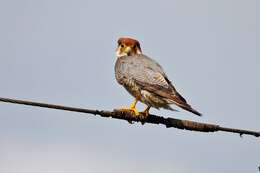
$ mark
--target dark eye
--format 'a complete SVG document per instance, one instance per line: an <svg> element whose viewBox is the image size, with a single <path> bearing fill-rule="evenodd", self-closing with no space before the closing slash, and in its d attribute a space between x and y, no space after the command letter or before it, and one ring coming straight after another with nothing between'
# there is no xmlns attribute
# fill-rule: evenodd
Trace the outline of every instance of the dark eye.
<svg viewBox="0 0 260 173"><path fill-rule="evenodd" d="M133 47L135 50L137 46L135 45Z"/></svg>
<svg viewBox="0 0 260 173"><path fill-rule="evenodd" d="M123 48L125 46L122 44L120 44L120 47Z"/></svg>

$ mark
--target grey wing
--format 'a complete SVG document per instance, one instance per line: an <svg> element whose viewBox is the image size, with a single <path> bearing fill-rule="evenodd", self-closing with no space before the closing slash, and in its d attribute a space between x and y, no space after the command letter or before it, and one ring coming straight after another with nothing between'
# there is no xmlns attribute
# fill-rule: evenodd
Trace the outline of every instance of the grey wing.
<svg viewBox="0 0 260 173"><path fill-rule="evenodd" d="M184 109L194 113L194 114L201 115L198 111L194 110L186 101L176 90L168 79L160 65L150 58L144 55L137 55L138 57L127 56L119 58L116 63L115 69L117 81L120 83L121 81L128 80L137 84L142 89L151 92L160 96L168 100L169 103L173 103L179 106Z"/></svg>
<svg viewBox="0 0 260 173"><path fill-rule="evenodd" d="M159 64L150 58L144 55L136 55L139 57L132 56L128 56L122 57L118 59L115 67L117 79L123 79L132 80L134 81L144 89L150 91L154 93L158 92L157 94L161 95L160 92L174 93L175 91L174 87L172 86L170 81L169 81L162 68Z"/></svg>

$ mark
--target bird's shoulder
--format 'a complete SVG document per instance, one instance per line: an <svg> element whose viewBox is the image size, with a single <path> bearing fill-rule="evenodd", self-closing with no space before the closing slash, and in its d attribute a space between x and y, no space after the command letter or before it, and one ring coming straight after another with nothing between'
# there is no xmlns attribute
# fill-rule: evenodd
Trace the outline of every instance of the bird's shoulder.
<svg viewBox="0 0 260 173"><path fill-rule="evenodd" d="M165 75L163 68L160 65L160 64L153 59L143 54L137 54L139 55L129 56L124 56L117 59L116 66L127 66L132 68L144 69L148 69L162 74Z"/></svg>
<svg viewBox="0 0 260 173"><path fill-rule="evenodd" d="M138 54L140 55L130 56L125 56L118 58L117 63L117 68L119 69L120 73L122 73L128 78L134 79L138 84L148 87L148 86L157 89L164 88L174 93L175 89L168 78L160 64L151 58L143 54Z"/></svg>

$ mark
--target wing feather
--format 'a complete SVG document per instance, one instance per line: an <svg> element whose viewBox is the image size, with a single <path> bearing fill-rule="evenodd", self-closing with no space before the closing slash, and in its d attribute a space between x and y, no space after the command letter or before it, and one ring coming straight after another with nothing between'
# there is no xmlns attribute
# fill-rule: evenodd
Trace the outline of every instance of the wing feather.
<svg viewBox="0 0 260 173"><path fill-rule="evenodd" d="M144 55L136 55L134 56L126 56L118 58L115 68L116 72L116 77L119 83L123 80L129 80L133 81L141 87L141 89L146 90L153 93L158 95L166 99L170 100L170 102L175 104L186 110L190 111L198 115L202 115L192 108L186 101L176 90L168 79L161 66L157 62L150 58Z"/></svg>
<svg viewBox="0 0 260 173"><path fill-rule="evenodd" d="M175 94L176 90L168 79L161 66L156 62L150 58L144 55L137 55L135 56L126 56L122 57L117 60L115 68L117 77L118 80L123 79L132 80L134 81L144 89L150 91L159 95L163 94Z"/></svg>

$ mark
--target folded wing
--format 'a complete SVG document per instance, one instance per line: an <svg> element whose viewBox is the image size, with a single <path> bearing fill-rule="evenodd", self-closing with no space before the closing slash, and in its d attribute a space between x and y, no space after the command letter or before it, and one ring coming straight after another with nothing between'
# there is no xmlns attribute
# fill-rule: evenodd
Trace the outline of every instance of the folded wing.
<svg viewBox="0 0 260 173"><path fill-rule="evenodd" d="M166 99L169 103L169 104L173 103L180 107L197 115L202 115L198 111L194 110L186 101L176 90L168 79L161 66L156 62L150 58L144 55L138 55L134 56L128 56L122 57L117 61L116 65L116 69L120 75L120 77L129 80L133 80L137 84L144 90L151 92L160 96Z"/></svg>

